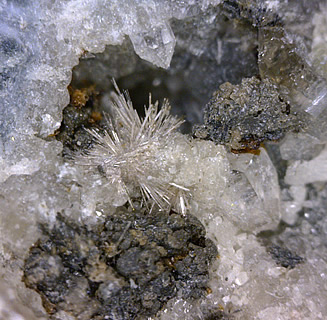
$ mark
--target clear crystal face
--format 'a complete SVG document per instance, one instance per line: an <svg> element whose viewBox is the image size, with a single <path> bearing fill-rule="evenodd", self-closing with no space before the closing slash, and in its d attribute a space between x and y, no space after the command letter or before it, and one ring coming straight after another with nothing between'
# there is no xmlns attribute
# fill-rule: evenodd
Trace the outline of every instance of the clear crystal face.
<svg viewBox="0 0 327 320"><path fill-rule="evenodd" d="M0 319L133 319L137 316L154 319L323 319L327 313L326 258L327 208L327 93L327 9L325 1L173 0L110 1L72 0L19 1L0 2L0 276ZM114 90L113 77L121 90L128 90L130 97Z"/></svg>

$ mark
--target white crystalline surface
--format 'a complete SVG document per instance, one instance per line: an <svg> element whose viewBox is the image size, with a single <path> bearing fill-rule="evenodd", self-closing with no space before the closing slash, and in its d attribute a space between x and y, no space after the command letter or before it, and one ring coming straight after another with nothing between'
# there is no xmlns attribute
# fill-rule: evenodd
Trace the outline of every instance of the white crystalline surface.
<svg viewBox="0 0 327 320"><path fill-rule="evenodd" d="M14 2L5 0L0 2L0 39L2 47L0 54L0 99L0 163L3 168L0 172L0 181L4 181L10 174L32 173L39 169L43 156L38 150L29 153L35 144L41 143L38 137L46 137L60 126L62 110L69 100L67 87L71 80L72 68L78 64L78 59L86 52L96 53L104 51L106 44L116 45L122 43L125 36L129 36L136 52L140 57L162 68L168 68L174 51L175 39L169 23L170 18L181 19L187 15L189 10L198 1L136 1L132 0L124 1L115 0L107 1L81 0L63 1L20 1ZM210 5L220 1L205 1L197 8L204 10ZM24 139L24 143L19 142Z"/></svg>
<svg viewBox="0 0 327 320"><path fill-rule="evenodd" d="M287 173L285 178L286 182L292 185L303 185L314 182L319 181L327 181L327 149L325 148L317 157L311 160L305 161L298 160L293 162L288 168Z"/></svg>
<svg viewBox="0 0 327 320"><path fill-rule="evenodd" d="M193 10L199 12L222 2L213 0L202 1L117 1L74 0L70 1L1 1L0 6L0 40L3 48L0 54L0 190L0 319L47 319L48 315L43 308L38 294L26 288L22 281L22 266L31 246L41 236L37 224L43 222L52 225L58 211L81 224L93 224L101 214L101 205L114 210L129 199L117 186L71 162L65 162L60 155L62 144L56 141L44 139L59 127L63 109L69 101L67 86L70 82L73 67L86 51L93 53L102 52L107 44L120 44L128 35L137 54L154 65L165 68L169 66L176 41L170 25L171 18L183 19ZM327 156L326 141L306 135L288 135L279 148L282 160L286 162L285 185L281 191L276 169L266 150L261 148L260 155L246 154L232 154L223 147L208 141L195 140L176 132L156 156L160 164L168 168L165 179L190 190L188 210L202 221L209 236L218 247L219 256L212 267L210 285L211 293L199 302L183 301L177 297L169 302L156 319L205 319L203 308L216 308L235 319L324 319L327 312L327 223L326 206ZM282 219L288 224L274 236L304 258L303 262L292 269L277 265L258 235L262 231L276 229ZM325 38L325 15L317 15L314 43L316 62L323 47L320 40ZM277 10L279 1L269 2L269 9ZM307 200L311 190L324 190Z"/></svg>
<svg viewBox="0 0 327 320"><path fill-rule="evenodd" d="M230 163L225 148L208 141L192 140L176 132L158 160L159 165L169 165L170 170L167 174L167 179L190 190L192 196L189 203L189 211L198 216L207 227L208 234L217 244L221 256L219 267L213 274L213 283L224 281L227 285L226 292L232 287L244 285L251 278L245 263L243 247L248 240L248 234L252 234L251 240L257 250L264 251L253 235L265 228L273 228L277 226L280 216L277 178L273 168L263 166L269 159L264 151L255 159L244 156ZM22 293L23 302L26 289L22 288L19 279L12 281L13 274L8 269L13 254L18 255L20 261L25 257L29 248L39 237L36 221L44 221L51 224L57 212L61 212L82 223L91 223L98 218L95 213L97 205L103 204L107 206L124 204L127 200L125 196L105 179L78 169L75 165L59 164L57 166L45 168L30 176L21 175L16 177L10 177L3 185L4 189L1 193L0 206L3 211L0 227L2 260L6 268L1 271L3 278ZM253 175L259 168L262 179L254 183L249 167L256 161L257 165ZM235 177L230 171L237 161L239 168ZM265 180L268 174L271 184L268 189ZM179 316L185 312L181 308ZM239 234L242 229L248 232ZM262 197L268 200L265 204ZM228 276L228 283L224 280ZM38 304L34 308L41 308Z"/></svg>

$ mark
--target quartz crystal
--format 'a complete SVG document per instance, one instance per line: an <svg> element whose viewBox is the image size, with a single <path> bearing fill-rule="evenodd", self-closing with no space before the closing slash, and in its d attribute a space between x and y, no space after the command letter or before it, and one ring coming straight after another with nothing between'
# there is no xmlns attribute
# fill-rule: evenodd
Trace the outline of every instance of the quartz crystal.
<svg viewBox="0 0 327 320"><path fill-rule="evenodd" d="M327 7L325 1L247 0L127 0L72 0L16 1L2 0L0 6L0 319L46 320L105 319L115 320L136 319L170 320L249 319L325 319L327 312L327 48ZM172 116L185 120L179 131L174 128L167 136L157 135L149 149L149 158L136 156L135 148L126 148L126 140L122 139L121 158L115 162L116 173L123 169L123 175L112 175L105 165L113 152L107 152L102 163L80 161L101 150L101 136L135 132L135 120L151 129L151 122L134 117L129 127L114 114L113 77L121 91L127 90L139 118L147 117L144 106L149 104L149 96L162 107L164 97L169 99ZM148 182L159 176L164 180L163 187L175 197L166 197L167 206L161 206L142 195L135 180L135 169ZM100 139L94 139L89 131L97 132ZM173 198L184 205L180 211ZM122 176L129 182L124 184L117 180ZM135 166L129 170L125 159Z"/></svg>

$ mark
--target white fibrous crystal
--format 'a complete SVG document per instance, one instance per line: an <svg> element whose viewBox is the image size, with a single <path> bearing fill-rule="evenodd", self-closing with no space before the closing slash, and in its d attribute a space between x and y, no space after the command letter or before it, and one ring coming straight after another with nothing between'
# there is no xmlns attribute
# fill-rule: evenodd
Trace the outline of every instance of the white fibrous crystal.
<svg viewBox="0 0 327 320"><path fill-rule="evenodd" d="M133 106L131 100L123 95L116 86L117 93L112 94L112 104L113 120L109 120L108 124L111 129L102 135L94 130L88 132L96 139L96 145L92 150L77 158L78 163L91 167L101 167L112 185L116 185L129 197L131 187L137 186L146 204L148 200L154 201L162 210L169 209L173 201L178 203L182 213L186 214L186 207L183 192L189 190L179 185L173 180L169 178L169 172L178 171L173 169L176 165L173 160L178 157L162 157L161 155L167 152L168 145L173 138L173 134L183 121L171 116L169 102L165 101L160 111L158 109L158 102L153 104L150 97L149 105L145 110L145 116L142 121Z"/></svg>
<svg viewBox="0 0 327 320"><path fill-rule="evenodd" d="M45 137L50 134L60 126L62 109L68 104L69 99L67 87L71 79L72 69L77 63L82 54L86 52L98 53L104 51L106 45L114 45L121 44L127 35L131 40L136 53L142 58L160 67L165 68L169 66L175 46L175 38L168 20L174 17L181 19L188 15L188 8L197 2L192 0L189 4L182 4L178 2L146 1L97 1L74 1L66 2L57 1L41 2L36 14L32 3L12 3L5 1L0 4L1 30L0 38L4 47L0 54L0 70L2 75L0 89L1 104L0 109L1 136L0 141L0 155L5 170L14 173L15 167L11 165L11 159L21 146L17 142L13 143L11 137L17 135L24 135L31 145L37 144L38 140L35 135ZM33 157L28 155L25 157L41 161L42 156L35 150ZM26 166L26 161L25 166L26 174L34 170ZM4 181L8 175L0 176L0 181Z"/></svg>
<svg viewBox="0 0 327 320"><path fill-rule="evenodd" d="M223 0L183 1L56 0L36 2L2 1L0 5L0 295L0 319L50 319L39 294L27 288L23 280L23 266L32 246L42 237L40 224L52 228L59 214L85 229L105 220L107 212L115 213L119 206L130 206L131 213L143 206L196 216L205 227L207 235L218 249L218 254L212 265L206 295L199 299L185 299L176 294L153 319L169 320L218 319L324 319L327 312L327 160L326 135L327 129L326 88L322 85L327 78L326 5L310 5L303 1L299 4L276 0L253 4L247 1L236 1L235 5ZM149 82L155 89L163 85L170 95L181 92L175 102L181 99L192 125L203 115L189 95L190 90L202 102L211 99L206 94L224 82L241 83L242 79L266 73L256 67L258 40L246 27L257 29L281 28L279 18L285 23L285 47L299 45L298 51L282 52L286 65L295 63L295 70L303 70L296 63L304 61L303 68L313 68L303 75L317 74L321 88L305 99L303 125L294 132L281 132L281 140L269 146L251 136L245 136L249 147L253 142L256 150L237 150L206 140L195 139L176 130L182 121L169 113L168 103L151 104L140 117L128 98L124 103L129 104L123 113L113 107L123 96L108 90L111 76L126 84L130 82L139 90L144 81L144 92L137 95L147 98ZM64 144L54 139L62 122L62 111L70 102L67 86L71 83L73 67L80 62L74 73L75 81L96 83L102 92L99 99L110 120L102 127L87 130L96 141L67 159L62 153ZM78 304L87 284L81 281L66 302ZM316 82L305 76L298 78L296 72L289 78L304 82L308 88L315 88ZM287 81L284 81L283 102L285 120L288 116ZM68 312L61 310L52 319L69 320L76 319ZM52 271L59 272L51 258L48 262ZM279 64L271 60L266 64L274 70ZM110 287L102 286L103 293L110 296ZM130 286L134 289L139 285L131 280ZM191 89L184 89L186 78ZM78 106L80 113L84 112L84 106ZM243 100L234 92L235 100ZM101 272L96 279L103 279Z"/></svg>

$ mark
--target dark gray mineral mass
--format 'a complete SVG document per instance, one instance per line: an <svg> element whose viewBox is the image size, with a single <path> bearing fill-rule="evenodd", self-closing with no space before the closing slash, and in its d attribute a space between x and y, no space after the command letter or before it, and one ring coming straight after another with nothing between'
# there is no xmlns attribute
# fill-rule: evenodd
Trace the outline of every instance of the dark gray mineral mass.
<svg viewBox="0 0 327 320"><path fill-rule="evenodd" d="M302 124L299 115L292 111L290 106L279 93L276 85L267 79L261 80L255 77L243 79L241 85L233 85L227 82L220 86L204 109L204 125L195 128L195 136L200 138L209 139L219 144L224 144L230 146L233 150L254 149L258 149L263 141L273 141L281 139L287 131L299 130Z"/></svg>
<svg viewBox="0 0 327 320"><path fill-rule="evenodd" d="M66 312L81 320L100 319L120 320L129 319L144 319L157 313L168 300L178 295L185 299L198 299L206 294L210 262L217 257L217 250L212 241L206 238L204 226L192 215L181 216L177 214L157 211L151 214L131 212L125 208L119 208L116 213L109 215L103 222L91 227L81 227L58 214L55 226L51 229L42 225L43 237L31 248L24 267L24 280L27 286L40 294L45 308L50 315L50 319L60 319L60 313Z"/></svg>

